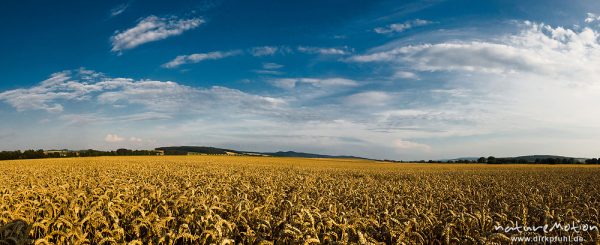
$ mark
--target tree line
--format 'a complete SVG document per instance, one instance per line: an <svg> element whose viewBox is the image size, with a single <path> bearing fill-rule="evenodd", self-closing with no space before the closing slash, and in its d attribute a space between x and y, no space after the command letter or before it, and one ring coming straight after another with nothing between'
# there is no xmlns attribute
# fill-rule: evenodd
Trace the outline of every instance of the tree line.
<svg viewBox="0 0 600 245"><path fill-rule="evenodd" d="M405 163L463 163L467 164L471 163L500 164L600 164L600 158L596 158L586 159L583 162L575 158L562 157L534 158L529 159L523 158L497 158L493 156L488 157L481 157L475 160L464 159L450 160L427 160L411 161L383 160L388 162Z"/></svg>
<svg viewBox="0 0 600 245"><path fill-rule="evenodd" d="M529 163L542 164L577 164L581 163L590 164L598 164L598 159L594 158L590 159L587 159L583 162L579 161L578 159L565 157L559 157L537 158L528 159L524 158L497 158L493 156L486 157L481 157L475 161L470 161L473 163L501 164L525 164ZM454 162L461 163L456 161Z"/></svg>
<svg viewBox="0 0 600 245"><path fill-rule="evenodd" d="M141 150L119 149L115 151L102 151L90 149L86 150L74 151L46 151L39 149L41 150L9 151L0 151L0 160L32 159L49 158L83 157L110 156L136 156L153 155L157 155L158 152L153 150Z"/></svg>

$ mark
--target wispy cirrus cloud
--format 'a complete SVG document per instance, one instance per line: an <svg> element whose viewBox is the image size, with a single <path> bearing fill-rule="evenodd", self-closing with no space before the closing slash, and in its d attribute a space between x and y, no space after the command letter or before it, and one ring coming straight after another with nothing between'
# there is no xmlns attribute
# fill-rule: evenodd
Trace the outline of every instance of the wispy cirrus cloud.
<svg viewBox="0 0 600 245"><path fill-rule="evenodd" d="M63 112L65 105L69 105L75 102L88 102L103 105L107 105L119 107L126 107L134 105L141 106L153 112L174 112L189 109L189 104L199 104L198 110L204 110L212 105L221 108L248 107L249 103L255 108L281 105L286 102L280 99L244 93L239 90L216 86L209 88L196 88L169 81L141 80L136 80L129 78L114 78L108 77L101 73L82 69L73 71L66 71L55 73L48 79L33 87L10 90L0 93L0 100L9 104L19 111L34 110L41 110L54 113ZM163 118L168 116L161 114L139 114L141 120L149 116L154 117L159 116ZM137 120L133 118L123 118L121 119Z"/></svg>
<svg viewBox="0 0 600 245"><path fill-rule="evenodd" d="M17 111L34 110L44 110L50 112L63 112L63 105L59 103L59 101L66 100L77 100L84 99L86 94L90 92L98 89L98 87L73 81L69 81L70 77L70 72L65 71L52 74L51 77L41 82L38 86L27 89L19 89L11 90L0 93L0 99L12 105Z"/></svg>
<svg viewBox="0 0 600 245"><path fill-rule="evenodd" d="M274 86L285 89L292 89L298 86L303 84L312 86L320 88L343 87L354 87L360 85L357 81L349 79L343 78L339 78L290 78L274 79L269 82Z"/></svg>
<svg viewBox="0 0 600 245"><path fill-rule="evenodd" d="M114 17L119 15L125 12L129 6L131 4L129 3L123 3L111 9L110 12L111 17Z"/></svg>
<svg viewBox="0 0 600 245"><path fill-rule="evenodd" d="M174 59L162 65L163 68L175 68L185 64L192 64L201 62L207 60L214 60L223 59L228 57L235 56L242 54L242 50L234 50L232 51L219 51L204 53L199 53L187 55L182 55L178 56Z"/></svg>
<svg viewBox="0 0 600 245"><path fill-rule="evenodd" d="M396 71L392 77L392 78L401 79L418 80L420 79L418 75L416 73L408 71L404 71L400 70L398 71Z"/></svg>
<svg viewBox="0 0 600 245"><path fill-rule="evenodd" d="M162 65L163 68L176 68L182 65L198 63L207 60L216 60L234 56L245 55L250 55L256 57L262 57L287 54L300 53L324 55L332 56L347 55L352 54L353 50L348 47L334 48L330 48L307 46L298 46L295 50L287 46L256 46L258 47L253 47L242 50L241 49L228 51L216 51L205 53L198 53L178 56L172 60ZM256 73L261 74L270 74L272 75L281 74L281 71L274 71L277 69L263 67L263 69L257 70L252 70Z"/></svg>
<svg viewBox="0 0 600 245"><path fill-rule="evenodd" d="M137 122L167 120L173 119L175 117L167 112L162 112L148 111L146 112L135 113L117 116L107 116L96 112L88 113L67 113L60 115L58 119L65 122L69 126L82 126L92 124L104 124L113 122L120 123L126 123Z"/></svg>
<svg viewBox="0 0 600 245"><path fill-rule="evenodd" d="M110 38L112 45L111 52L120 52L125 50L134 48L145 43L162 40L172 36L181 35L183 32L194 29L206 22L201 18L179 19L176 17L163 18L152 15L142 19L133 27L122 31L118 31Z"/></svg>
<svg viewBox="0 0 600 245"><path fill-rule="evenodd" d="M253 70L253 72L254 72L258 74L271 75L280 75L284 73L278 69L283 68L283 65L275 63L263 63L262 65L262 69Z"/></svg>
<svg viewBox="0 0 600 245"><path fill-rule="evenodd" d="M398 139L393 142L393 146L398 149L401 150L412 150L427 151L431 151L431 147L428 145L406 140Z"/></svg>
<svg viewBox="0 0 600 245"><path fill-rule="evenodd" d="M277 54L282 54L289 53L292 51L289 47L285 46L261 46L257 47L249 48L248 52L253 56L258 57L267 56L271 56Z"/></svg>
<svg viewBox="0 0 600 245"><path fill-rule="evenodd" d="M351 51L348 47L338 48L330 48L318 47L304 46L300 46L296 48L298 49L297 50L302 53L314 54L327 55L346 55L352 53L352 49Z"/></svg>
<svg viewBox="0 0 600 245"><path fill-rule="evenodd" d="M283 65L275 63L270 62L268 63L263 63L262 68L268 70L272 70L279 69L283 67Z"/></svg>
<svg viewBox="0 0 600 245"><path fill-rule="evenodd" d="M355 106L382 106L391 101L393 96L385 92L379 91L367 91L365 92L361 92L350 95L345 98L345 102L350 105Z"/></svg>
<svg viewBox="0 0 600 245"><path fill-rule="evenodd" d="M407 21L403 23L396 23L390 24L384 27L378 27L373 29L373 31L379 34L383 34L396 33L403 32L409 29L421 26L432 24L433 22L426 20L418 19L414 19L416 20Z"/></svg>

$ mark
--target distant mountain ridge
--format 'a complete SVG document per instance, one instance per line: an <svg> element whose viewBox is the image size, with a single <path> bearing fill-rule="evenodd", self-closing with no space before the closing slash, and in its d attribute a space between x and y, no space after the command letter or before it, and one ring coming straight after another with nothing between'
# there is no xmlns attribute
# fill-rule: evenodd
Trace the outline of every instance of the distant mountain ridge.
<svg viewBox="0 0 600 245"><path fill-rule="evenodd" d="M168 147L161 147L154 149L164 151L166 155L186 155L190 153L193 154L206 154L215 155L234 154L254 156L262 156L285 157L290 157L313 158L340 158L363 159L367 159L367 158L352 156L347 156L343 155L339 156L309 153L290 151L266 152L257 152L243 151L227 149L213 147L199 146L172 146Z"/></svg>
<svg viewBox="0 0 600 245"><path fill-rule="evenodd" d="M265 152L254 152L204 146L170 146L168 147L163 147L155 148L155 150L164 151L164 155L183 155L196 154L219 155L236 155L259 156L286 157L313 158L341 158L354 159L377 160L368 158L346 155L332 155L308 153L303 152L289 151ZM527 156L505 157L497 157L496 160L500 163L544 163L549 159L552 161L568 159L573 163L582 163L586 162L587 158L561 156L557 155L525 155ZM442 162L458 162L462 161L473 162L477 162L480 157L461 157L459 158L436 160ZM425 162L423 161L406 161L409 162ZM404 162L402 161L393 161L396 162ZM385 160L389 162L393 160Z"/></svg>
<svg viewBox="0 0 600 245"><path fill-rule="evenodd" d="M262 154L271 156L282 157L292 157L313 158L344 158L363 159L367 159L367 158L352 156L342 155L338 156L326 155L319 154L307 153L291 151L277 151L279 152L269 153L259 153Z"/></svg>
<svg viewBox="0 0 600 245"><path fill-rule="evenodd" d="M168 147L163 147L155 148L155 150L161 150L165 152L165 154L172 155L185 155L189 153L210 154L229 154L227 153L243 154L243 152L227 149L213 147L199 146L172 146Z"/></svg>

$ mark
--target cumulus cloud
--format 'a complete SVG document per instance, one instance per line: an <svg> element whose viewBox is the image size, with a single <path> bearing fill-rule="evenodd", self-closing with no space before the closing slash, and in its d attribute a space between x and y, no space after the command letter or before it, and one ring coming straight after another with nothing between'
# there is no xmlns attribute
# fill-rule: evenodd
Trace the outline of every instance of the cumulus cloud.
<svg viewBox="0 0 600 245"><path fill-rule="evenodd" d="M587 18L585 20L586 23L592 23L598 21L600 21L600 16L596 14L592 13L587 13Z"/></svg>
<svg viewBox="0 0 600 245"><path fill-rule="evenodd" d="M418 19L414 19L416 20L407 21L403 23L394 23L384 27L380 27L374 28L374 30L373 31L379 34L383 34L394 33L403 32L409 29L421 26L432 24L433 22L426 20Z"/></svg>
<svg viewBox="0 0 600 245"><path fill-rule="evenodd" d="M599 73L594 69L589 69L591 64L599 62L597 55L600 49L600 44L598 40L598 32L590 28L584 28L580 31L529 22L523 22L524 30L518 34L505 36L489 41L458 41L429 44L411 45L396 47L388 50L350 57L349 61L365 63L372 62L381 62L401 64L409 64L412 70L433 72L442 71L492 73L499 74L522 73L530 73L547 76L581 77L581 74L595 75Z"/></svg>
<svg viewBox="0 0 600 245"><path fill-rule="evenodd" d="M105 138L105 141L111 143L122 142L126 139L118 135L114 134L107 134Z"/></svg>
<svg viewBox="0 0 600 245"><path fill-rule="evenodd" d="M129 29L121 31L117 31L111 38L113 52L120 52L124 50L131 49L143 44L150 42L162 40L172 36L180 35L184 32L196 28L205 22L202 18L180 19L175 17L163 18L152 15L140 20L137 25Z"/></svg>
<svg viewBox="0 0 600 245"><path fill-rule="evenodd" d="M178 56L174 59L162 65L162 67L167 68L175 68L185 64L192 64L207 60L215 60L222 59L233 56L240 55L242 52L238 50L232 51L224 51L226 52L218 51L206 53L199 53L187 55L182 55Z"/></svg>
<svg viewBox="0 0 600 245"><path fill-rule="evenodd" d="M451 38L432 43L411 44L407 42L396 41L372 49L373 51L351 57L348 61L385 68L385 73L392 77L418 77L431 83L436 82L436 89L403 91L395 100L396 108L378 112L380 125L388 131L424 128L434 129L431 133L425 132L404 131L402 139L425 138L428 134L432 137L464 135L479 135L483 138L492 135L513 135L512 141L527 140L531 145L527 149L541 149L535 147L544 144L543 140L536 141L535 134L554 135L556 142L566 142L583 134L599 129L600 117L595 112L594 105L600 104L600 69L600 33L592 27L569 28L525 21L514 26L519 29L514 32L495 35L484 38L471 33L471 38ZM507 148L499 146L498 151ZM405 100L406 104L398 102Z"/></svg>
<svg viewBox="0 0 600 245"><path fill-rule="evenodd" d="M140 138L133 136L129 137L128 139L125 137L120 136L116 134L107 134L104 139L106 141L104 142L113 143L126 142L126 141L130 143L140 143L144 142L144 140Z"/></svg>
<svg viewBox="0 0 600 245"><path fill-rule="evenodd" d="M130 143L131 142L138 143L143 142L143 139L132 136L132 137L129 138Z"/></svg>

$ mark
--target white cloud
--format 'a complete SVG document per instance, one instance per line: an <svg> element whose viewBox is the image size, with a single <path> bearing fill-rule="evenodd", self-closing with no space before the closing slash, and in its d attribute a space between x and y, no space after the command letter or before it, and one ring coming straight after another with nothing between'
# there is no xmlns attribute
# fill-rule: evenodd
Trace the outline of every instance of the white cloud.
<svg viewBox="0 0 600 245"><path fill-rule="evenodd" d="M98 73L82 70L77 71L66 71L53 74L50 78L31 88L10 90L0 93L0 100L9 104L19 111L32 110L44 110L50 112L62 112L65 105L77 102L97 102L101 105L108 105L120 107L136 105L142 106L154 112L190 111L192 109L200 111L212 108L225 109L244 108L249 109L270 108L272 109L286 103L282 99L248 94L238 90L216 86L209 88L195 88L168 81L138 80L126 78L111 78ZM158 116L165 118L164 114L142 114L141 119ZM190 104L199 105L190 109Z"/></svg>
<svg viewBox="0 0 600 245"><path fill-rule="evenodd" d="M400 135L396 132L379 132L369 129L378 126L381 117L372 113L389 108L376 108L364 111L356 110L355 105L345 104L344 96L332 99L325 104L321 100L331 94L342 93L361 94L355 90L362 84L353 80L342 78L290 78L293 90L288 90L268 96L248 93L235 89L216 86L205 88L194 87L168 81L142 80L109 77L101 73L85 70L75 70L53 74L51 78L29 88L7 91L0 95L0 100L20 110L48 110L51 105L60 105L64 110L60 115L42 114L46 120L44 138L39 140L40 147L60 144L67 148L94 148L110 149L117 143L129 148L146 149L165 145L198 144L220 146L232 146L237 149L276 150L300 150L320 153L394 157L395 148L388 143L398 138L406 139L405 135ZM381 102L387 97L383 94L365 92L364 94L353 96L354 100L367 99L366 103ZM125 136L112 133L108 136L94 138L89 132L115 130L129 133ZM10 100L29 94L29 100ZM10 143L16 145L26 144L25 140ZM266 68L275 68L280 66L267 63ZM295 134L291 137L289 128L294 128ZM411 156L409 152L402 152L403 156ZM26 125L19 125L25 132ZM157 139L152 142L146 138ZM58 93L61 97L52 97ZM395 97L389 96L391 102Z"/></svg>
<svg viewBox="0 0 600 245"><path fill-rule="evenodd" d="M194 88L172 82L150 81L133 81L120 89L121 90L105 92L97 96L99 102L105 104L119 104L124 103L128 105L142 105L155 111L168 112L179 111L195 112L202 111L206 112L214 110L238 110L245 107L247 110L254 109L269 108L274 109L278 106L285 104L283 100L274 98L248 94L238 90L223 87L215 86L208 89L202 89ZM192 108L188 105L197 105Z"/></svg>
<svg viewBox="0 0 600 245"><path fill-rule="evenodd" d="M283 67L283 65L275 63L263 63L262 68L268 70L272 70L279 69Z"/></svg>
<svg viewBox="0 0 600 245"><path fill-rule="evenodd" d="M112 143L116 143L123 142L127 141L131 143L139 143L144 142L144 140L140 138L133 136L132 136L127 139L124 137L120 136L116 134L107 134L104 139L106 141L104 142Z"/></svg>
<svg viewBox="0 0 600 245"><path fill-rule="evenodd" d="M191 30L196 28L205 22L202 18L178 19L176 17L162 18L155 16L148 16L138 22L136 26L126 30L116 32L111 38L113 52L120 52L124 50L131 49L146 43L165 39L169 37L179 35L186 31Z"/></svg>
<svg viewBox="0 0 600 245"><path fill-rule="evenodd" d="M101 124L114 122L122 124L134 122L138 123L139 122L146 121L169 120L175 117L163 112L159 112L147 111L149 112L132 113L124 115L115 116L113 115L109 116L98 113L70 113L64 114L59 116L59 119L66 122L68 126L83 126L93 124Z"/></svg>
<svg viewBox="0 0 600 245"><path fill-rule="evenodd" d="M501 74L526 73L548 76L579 77L584 74L595 76L599 74L591 65L600 61L597 55L600 51L599 33L591 28L584 28L580 31L527 22L523 22L524 30L518 34L505 36L489 41L458 41L433 44L426 44L402 46L383 51L353 56L347 60L355 62L379 62L396 63L400 65L408 65L412 70L434 72L438 71L459 72L472 72Z"/></svg>
<svg viewBox="0 0 600 245"><path fill-rule="evenodd" d="M125 3L117 6L112 9L111 9L110 13L111 17L114 17L119 15L123 13L129 7L129 3Z"/></svg>
<svg viewBox="0 0 600 245"><path fill-rule="evenodd" d="M80 148L87 144L89 132L118 130L129 135L121 142L136 146L151 147L148 138L157 139L157 146L191 144L222 146L250 150L292 150L359 155L400 159L439 158L449 156L534 154L550 151L557 154L574 155L596 152L600 137L600 115L596 113L600 100L600 47L597 30L589 27L570 29L527 22L522 23L519 30L493 36L468 35L474 39L436 37L435 42L411 43L403 39L375 48L371 51L348 59L373 73L371 80L361 81L337 77L296 77L266 80L272 84L285 89L256 94L218 86L204 88L181 84L176 82L107 77L100 73L85 70L60 72L34 86L0 93L0 100L20 111L33 110L64 113L41 115L46 120L44 134L26 130L32 127L24 116L17 125L2 119L3 127L30 133L4 145L28 146L24 139L42 137L38 142L66 142L66 147ZM422 81L408 87L401 81L392 82L392 78L415 79ZM258 63L263 70L278 71L278 64ZM34 114L6 111L7 117ZM391 76L389 80L379 81L379 73ZM131 135L143 136L143 142L138 143ZM94 140L104 143L102 137L94 136ZM89 147L96 147L99 142L92 142Z"/></svg>
<svg viewBox="0 0 600 245"><path fill-rule="evenodd" d="M271 80L270 83L274 86L285 89L292 89L295 87L298 80L299 79L289 78L282 78L284 79L279 79Z"/></svg>
<svg viewBox="0 0 600 245"><path fill-rule="evenodd" d="M238 55L240 55L242 52L238 50L232 51L225 51L227 52L218 51L206 53L199 53L187 55L182 55L178 56L174 59L162 65L162 67L167 68L175 68L182 65L187 64L192 64L207 60L216 60Z"/></svg>
<svg viewBox="0 0 600 245"><path fill-rule="evenodd" d="M380 106L384 105L392 99L388 93L379 91L368 91L366 92L362 92L351 95L345 98L345 102L353 106L357 105L362 106Z"/></svg>
<svg viewBox="0 0 600 245"><path fill-rule="evenodd" d="M62 112L64 108L59 102L62 100L82 100L86 99L85 95L90 92L100 89L98 86L84 83L80 83L73 81L69 81L71 73L70 71L53 73L50 78L41 82L40 85L29 89L18 89L6 91L0 94L0 99L10 104L19 111L30 110L45 110L49 112Z"/></svg>
<svg viewBox="0 0 600 245"><path fill-rule="evenodd" d="M600 16L596 14L592 13L587 13L587 18L585 20L586 23L592 23L598 21L600 21Z"/></svg>
<svg viewBox="0 0 600 245"><path fill-rule="evenodd" d="M400 139L393 141L393 145L396 149L401 150L412 150L427 151L431 151L431 147L428 145Z"/></svg>
<svg viewBox="0 0 600 245"><path fill-rule="evenodd" d="M263 46L259 47L254 47L248 50L249 53L255 57L270 56L280 53L287 53L291 52L290 48L289 47L281 46Z"/></svg>
<svg viewBox="0 0 600 245"><path fill-rule="evenodd" d="M254 70L252 71L258 74L273 75L280 75L285 73L279 70L279 69L283 67L284 66L276 63L263 63L262 65L262 69Z"/></svg>
<svg viewBox="0 0 600 245"><path fill-rule="evenodd" d="M143 142L143 139L132 136L132 137L129 138L130 143L131 142L138 143Z"/></svg>
<svg viewBox="0 0 600 245"><path fill-rule="evenodd" d="M411 77L410 73L428 82L437 83L436 88L426 91L407 90L395 99L396 108L378 112L380 125L388 131L404 130L401 138L418 139L469 135L488 140L499 135L516 142L526 141L531 144L520 152L527 151L531 154L543 149L538 146L547 144L538 135L553 136L553 142L571 142L576 139L588 142L585 135L600 129L600 118L594 106L600 104L600 55L600 32L592 27L574 28L556 27L527 21L518 24L519 31L482 38L470 33L478 38L471 40L463 38L459 42L455 37L435 43L408 44L400 40L375 48L371 52L351 57L348 61L385 68L385 73ZM433 130L429 132L406 131L413 128ZM563 150L578 151L562 143ZM492 150L473 145L480 151ZM502 152L502 147L493 152ZM513 153L500 153L508 156Z"/></svg>
<svg viewBox="0 0 600 245"><path fill-rule="evenodd" d="M278 75L285 74L281 71L275 70L269 70L262 69L258 70L253 70L253 72L258 74L273 75Z"/></svg>
<svg viewBox="0 0 600 245"><path fill-rule="evenodd" d="M320 88L343 87L354 87L359 85L359 83L355 81L350 79L340 78L284 78L282 79L275 79L270 81L271 84L277 87L285 89L292 89L302 84L309 85Z"/></svg>
<svg viewBox="0 0 600 245"><path fill-rule="evenodd" d="M304 46L300 46L296 48L299 52L311 54L330 55L346 55L351 53L347 47L341 48L330 48L314 47Z"/></svg>
<svg viewBox="0 0 600 245"><path fill-rule="evenodd" d="M386 34L396 32L403 32L409 29L416 27L428 25L434 23L426 20L416 19L415 20L407 21L403 23L397 23L391 24L385 27L380 27L374 28L374 32L378 33L379 34Z"/></svg>
<svg viewBox="0 0 600 245"><path fill-rule="evenodd" d="M112 143L121 142L125 141L125 138L122 137L115 134L107 134L104 140L107 142Z"/></svg>
<svg viewBox="0 0 600 245"><path fill-rule="evenodd" d="M415 80L419 80L419 76L413 72L405 71L399 70L401 71L396 71L393 76L393 78L408 79Z"/></svg>

